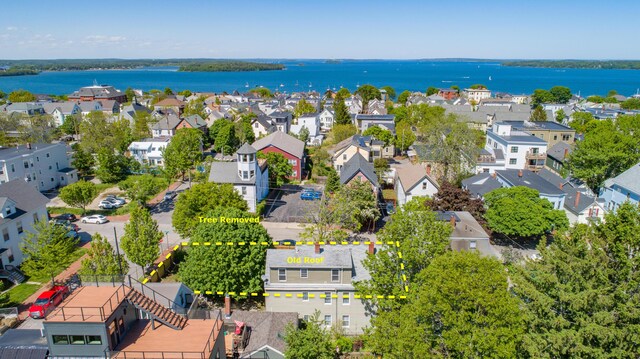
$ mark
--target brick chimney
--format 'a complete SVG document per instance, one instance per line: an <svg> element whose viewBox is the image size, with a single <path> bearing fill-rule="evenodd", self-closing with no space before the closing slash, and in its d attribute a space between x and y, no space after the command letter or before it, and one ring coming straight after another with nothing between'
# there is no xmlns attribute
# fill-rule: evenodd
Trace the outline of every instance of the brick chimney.
<svg viewBox="0 0 640 359"><path fill-rule="evenodd" d="M454 215L451 215L450 218L450 224L453 229L455 229L456 225L456 219Z"/></svg>
<svg viewBox="0 0 640 359"><path fill-rule="evenodd" d="M563 185L565 184L561 183L560 182L559 187L562 191L563 188Z"/></svg>
<svg viewBox="0 0 640 359"><path fill-rule="evenodd" d="M372 255L375 254L375 244L372 240L370 243L369 241L368 250L368 254Z"/></svg>
<svg viewBox="0 0 640 359"><path fill-rule="evenodd" d="M579 205L581 194L581 192L577 191L574 204L574 207L577 207Z"/></svg>
<svg viewBox="0 0 640 359"><path fill-rule="evenodd" d="M568 148L565 148L564 151L564 155L563 159L566 159L568 156L568 152L569 152Z"/></svg>
<svg viewBox="0 0 640 359"><path fill-rule="evenodd" d="M521 177L519 178L523 177L523 172L524 171L520 170L518 172L518 177Z"/></svg>
<svg viewBox="0 0 640 359"><path fill-rule="evenodd" d="M229 295L227 294L226 293L224 300L224 314L226 319L230 319L231 317L231 299Z"/></svg>
<svg viewBox="0 0 640 359"><path fill-rule="evenodd" d="M491 174L491 178L492 176L495 180L497 178L497 174L498 173L494 172Z"/></svg>
<svg viewBox="0 0 640 359"><path fill-rule="evenodd" d="M426 173L429 177L431 174L431 166L429 163L426 167Z"/></svg>
<svg viewBox="0 0 640 359"><path fill-rule="evenodd" d="M315 242L314 247L314 253L316 254L320 254L321 250L320 244L317 242Z"/></svg>

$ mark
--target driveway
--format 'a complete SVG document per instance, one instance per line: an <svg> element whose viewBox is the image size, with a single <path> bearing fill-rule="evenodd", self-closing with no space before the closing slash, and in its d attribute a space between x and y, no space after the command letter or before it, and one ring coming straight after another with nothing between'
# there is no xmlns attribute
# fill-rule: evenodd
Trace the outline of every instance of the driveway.
<svg viewBox="0 0 640 359"><path fill-rule="evenodd" d="M301 200L300 195L303 189L313 189L322 191L324 187L317 185L283 185L282 187L273 191L267 199L267 209L264 217L264 221L273 222L306 222L306 217L309 209L312 208L313 201Z"/></svg>

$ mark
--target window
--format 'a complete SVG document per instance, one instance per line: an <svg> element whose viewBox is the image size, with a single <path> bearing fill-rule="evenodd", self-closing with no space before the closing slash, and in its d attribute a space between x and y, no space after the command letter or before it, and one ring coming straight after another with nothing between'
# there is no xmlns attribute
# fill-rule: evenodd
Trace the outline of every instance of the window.
<svg viewBox="0 0 640 359"><path fill-rule="evenodd" d="M304 301L308 301L309 299L309 293L307 292L302 292L302 300Z"/></svg>
<svg viewBox="0 0 640 359"><path fill-rule="evenodd" d="M297 164L297 160L295 159L289 159L288 161L292 166L296 166Z"/></svg>
<svg viewBox="0 0 640 359"><path fill-rule="evenodd" d="M286 269L278 269L278 280L281 281L286 281Z"/></svg>
<svg viewBox="0 0 640 359"><path fill-rule="evenodd" d="M15 165L13 164L11 164L11 172L15 172Z"/></svg>
<svg viewBox="0 0 640 359"><path fill-rule="evenodd" d="M297 170L293 170L292 172L292 176L295 177L297 176Z"/></svg>
<svg viewBox="0 0 640 359"><path fill-rule="evenodd" d="M50 157L50 153L46 153L46 157L49 158Z"/></svg>
<svg viewBox="0 0 640 359"><path fill-rule="evenodd" d="M553 140L557 140L557 137L559 136L555 135L553 136Z"/></svg>
<svg viewBox="0 0 640 359"><path fill-rule="evenodd" d="M332 303L331 292L325 292L324 295L325 295L324 302L326 304L330 304Z"/></svg>
<svg viewBox="0 0 640 359"><path fill-rule="evenodd" d="M243 186L241 187L242 191L242 195L246 195L247 194L247 190L246 186Z"/></svg>
<svg viewBox="0 0 640 359"><path fill-rule="evenodd" d="M24 230L23 229L22 221L18 221L17 224L17 229L19 234L23 233Z"/></svg>
<svg viewBox="0 0 640 359"><path fill-rule="evenodd" d="M6 251L9 262L12 263L14 261L14 257L12 251L12 249L11 248L7 248L7 251Z"/></svg>
<svg viewBox="0 0 640 359"><path fill-rule="evenodd" d="M513 158L509 160L509 164L512 165L516 165L517 163L517 159Z"/></svg>
<svg viewBox="0 0 640 359"><path fill-rule="evenodd" d="M37 223L39 221L39 217L38 217L37 213L34 213L33 215L33 219L34 223Z"/></svg>
<svg viewBox="0 0 640 359"><path fill-rule="evenodd" d="M340 280L339 271L338 269L332 269L331 272L331 278L332 282L338 282Z"/></svg>
<svg viewBox="0 0 640 359"><path fill-rule="evenodd" d="M70 336L71 340L71 344L74 345L82 345L86 344L85 341L85 337L82 335L72 335Z"/></svg>
<svg viewBox="0 0 640 359"><path fill-rule="evenodd" d="M350 305L350 295L348 293L344 293L342 299L343 299L342 302L343 305Z"/></svg>
<svg viewBox="0 0 640 359"><path fill-rule="evenodd" d="M512 146L510 152L513 153L518 153L518 146Z"/></svg>
<svg viewBox="0 0 640 359"><path fill-rule="evenodd" d="M53 343L55 345L68 345L69 343L69 339L67 335L52 335Z"/></svg>
<svg viewBox="0 0 640 359"><path fill-rule="evenodd" d="M493 146L494 144L494 148L497 148L498 147L498 143L496 142L494 142Z"/></svg>
<svg viewBox="0 0 640 359"><path fill-rule="evenodd" d="M303 320L307 322L308 322L310 317L308 316L310 315L303 315Z"/></svg>
<svg viewBox="0 0 640 359"><path fill-rule="evenodd" d="M488 139L488 144L491 145L492 144L492 140L490 139Z"/></svg>
<svg viewBox="0 0 640 359"><path fill-rule="evenodd" d="M350 325L350 316L348 315L343 315L342 318L342 327L349 327Z"/></svg>
<svg viewBox="0 0 640 359"><path fill-rule="evenodd" d="M571 137L571 135L569 134L563 134L562 136L562 140L565 141L569 141Z"/></svg>
<svg viewBox="0 0 640 359"><path fill-rule="evenodd" d="M254 177L255 173L254 169L253 171L252 169L250 172L250 178L253 177Z"/></svg>
<svg viewBox="0 0 640 359"><path fill-rule="evenodd" d="M347 155L345 154L343 154L343 160L347 160Z"/></svg>
<svg viewBox="0 0 640 359"><path fill-rule="evenodd" d="M539 148L533 147L535 148L531 148L532 154L538 154L539 152Z"/></svg>
<svg viewBox="0 0 640 359"><path fill-rule="evenodd" d="M472 249L476 249L477 247L477 242L475 240L471 240L473 241L470 241L470 245L469 248Z"/></svg>
<svg viewBox="0 0 640 359"><path fill-rule="evenodd" d="M259 126L257 122L255 124L254 122L254 127L257 128L259 127L257 126Z"/></svg>
<svg viewBox="0 0 640 359"><path fill-rule="evenodd" d="M331 326L332 324L332 316L330 315L325 315L324 318L324 324L327 326Z"/></svg>
<svg viewBox="0 0 640 359"><path fill-rule="evenodd" d="M8 228L4 228L2 231L4 242L9 241L10 237L9 236Z"/></svg>
<svg viewBox="0 0 640 359"><path fill-rule="evenodd" d="M28 161L24 161L24 168L29 168L29 164Z"/></svg>
<svg viewBox="0 0 640 359"><path fill-rule="evenodd" d="M86 343L90 345L101 345L102 343L101 336L93 335L90 335L86 336Z"/></svg>
<svg viewBox="0 0 640 359"><path fill-rule="evenodd" d="M308 278L308 269L304 268L302 269L300 269L300 278Z"/></svg>
<svg viewBox="0 0 640 359"><path fill-rule="evenodd" d="M422 185L422 189L425 190L427 189L427 182L423 182Z"/></svg>
<svg viewBox="0 0 640 359"><path fill-rule="evenodd" d="M243 179L247 179L249 178L248 175L248 171L242 171L242 177Z"/></svg>

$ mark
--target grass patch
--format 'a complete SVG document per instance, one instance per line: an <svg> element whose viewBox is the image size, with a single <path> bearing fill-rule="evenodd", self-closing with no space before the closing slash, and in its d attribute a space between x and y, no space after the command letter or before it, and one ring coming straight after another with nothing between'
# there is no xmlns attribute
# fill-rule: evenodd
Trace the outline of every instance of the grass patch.
<svg viewBox="0 0 640 359"><path fill-rule="evenodd" d="M395 190L391 189L384 189L382 190L383 198L386 200L395 200L396 198L396 194Z"/></svg>
<svg viewBox="0 0 640 359"><path fill-rule="evenodd" d="M117 186L117 184L111 183L100 183L95 185L98 193L99 194L110 188Z"/></svg>
<svg viewBox="0 0 640 359"><path fill-rule="evenodd" d="M14 307L19 305L36 292L40 289L41 285L23 283L16 286L11 289L6 293L9 297L9 302L3 307Z"/></svg>

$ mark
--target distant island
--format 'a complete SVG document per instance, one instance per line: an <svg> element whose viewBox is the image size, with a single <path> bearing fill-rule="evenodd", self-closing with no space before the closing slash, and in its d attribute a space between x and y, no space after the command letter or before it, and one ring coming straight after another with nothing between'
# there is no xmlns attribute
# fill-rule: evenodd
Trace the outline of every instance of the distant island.
<svg viewBox="0 0 640 359"><path fill-rule="evenodd" d="M160 60L146 59L58 59L54 60L0 60L0 76L11 76L36 75L43 71L75 71L98 70L123 70L153 67L178 67L178 71L193 72L199 71L206 72L253 71L282 70L285 66L281 64L248 61L207 59L164 59Z"/></svg>
<svg viewBox="0 0 640 359"><path fill-rule="evenodd" d="M505 61L501 63L503 66L518 67L550 68L575 69L621 69L640 70L640 60L515 60L513 61Z"/></svg>

